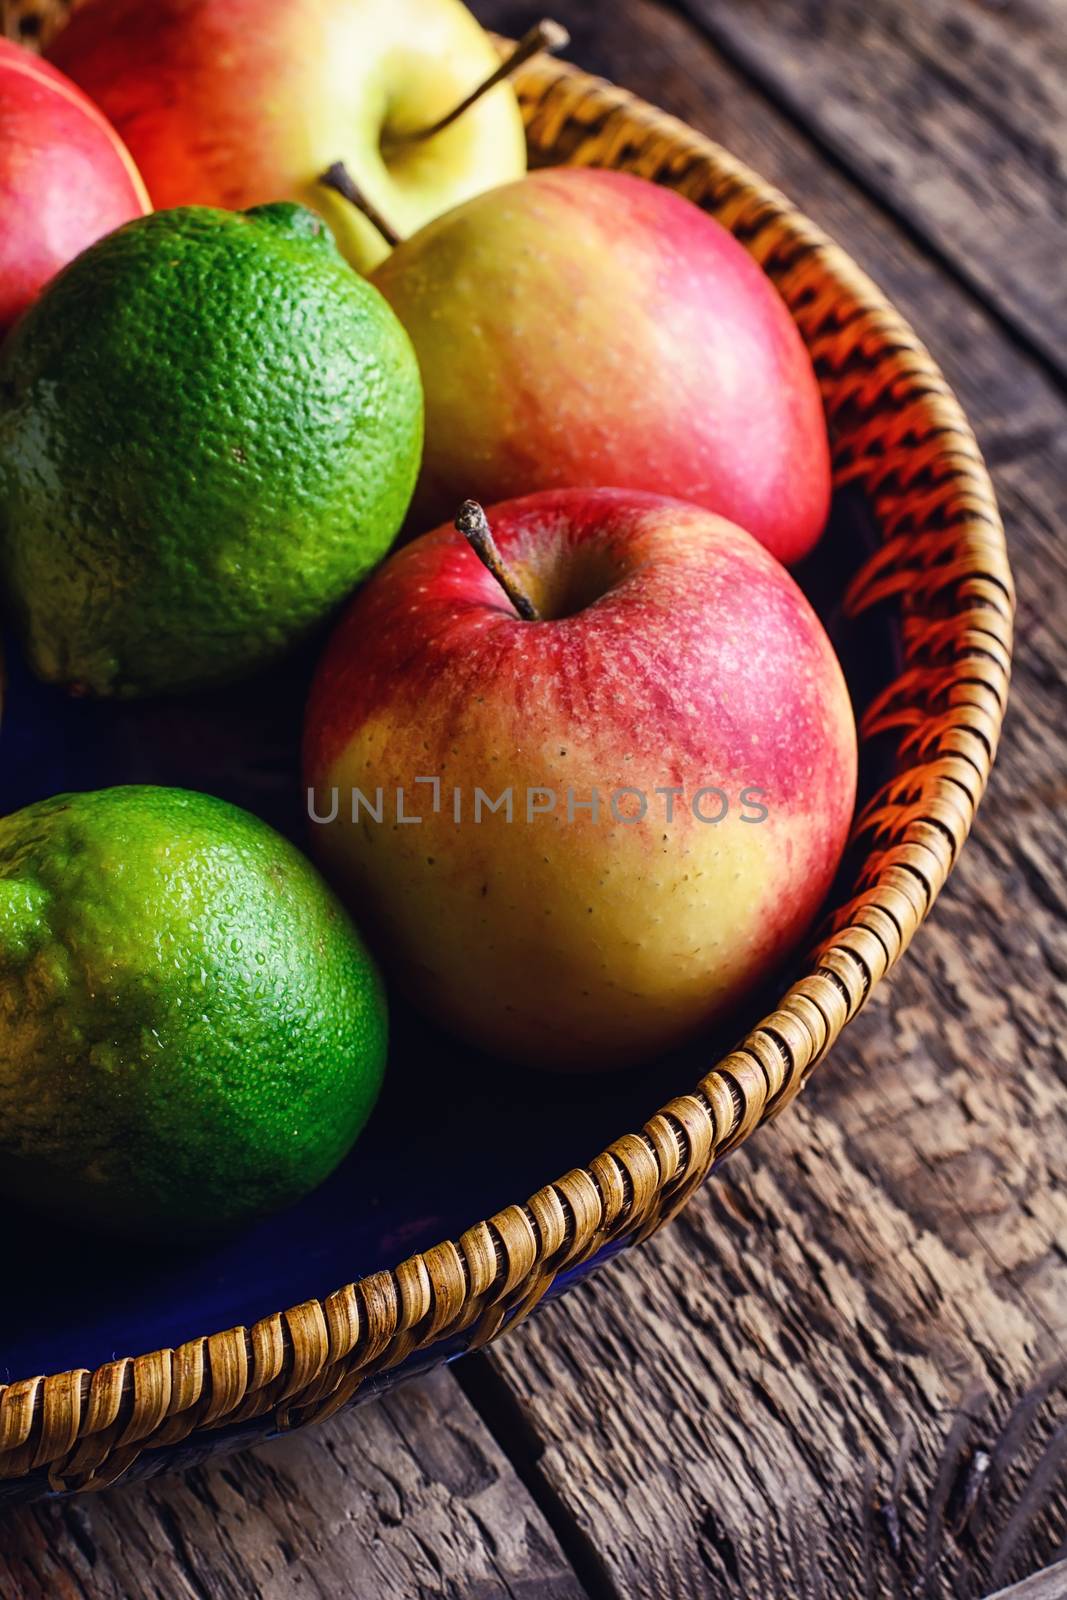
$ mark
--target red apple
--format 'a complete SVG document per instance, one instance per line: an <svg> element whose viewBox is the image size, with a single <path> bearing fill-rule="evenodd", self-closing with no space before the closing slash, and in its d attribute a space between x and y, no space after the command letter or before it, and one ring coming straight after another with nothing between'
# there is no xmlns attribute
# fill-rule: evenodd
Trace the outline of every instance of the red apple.
<svg viewBox="0 0 1067 1600"><path fill-rule="evenodd" d="M551 1066L620 1065L668 1048L731 1008L778 964L811 924L838 865L855 801L856 740L848 692L832 647L805 597L785 570L744 531L701 508L643 493L600 489L545 492L496 507L488 514L505 578L516 598L530 597L539 619L527 621L463 538L447 525L399 550L357 596L328 647L313 690L306 727L306 778L320 856L362 917L369 917L394 974L413 999L446 1026L494 1053Z"/></svg>
<svg viewBox="0 0 1067 1600"><path fill-rule="evenodd" d="M149 209L148 195L127 150L101 112L58 70L13 43L0 38L0 333L4 332L58 270L102 236Z"/></svg>
<svg viewBox="0 0 1067 1600"><path fill-rule="evenodd" d="M322 211L352 263L364 270L386 254L385 240L358 210L318 181L324 170L341 161L386 222L403 235L478 191L522 175L526 159L522 118L511 84L500 83L446 129L430 138L407 143L404 136L431 126L460 103L500 65L493 42L459 0L94 0L78 9L52 46L51 57L99 103L125 137L158 208L196 204L241 209L287 197Z"/></svg>
<svg viewBox="0 0 1067 1600"><path fill-rule="evenodd" d="M424 376L427 428L423 474L412 520L419 532L444 518L469 493L486 503L549 487L610 485L678 495L740 523L781 560L792 564L812 548L826 521L831 486L827 430L812 365L795 324L770 281L732 235L687 199L629 174L578 168L547 169L481 196L429 224L394 251L372 275L412 337Z"/></svg>

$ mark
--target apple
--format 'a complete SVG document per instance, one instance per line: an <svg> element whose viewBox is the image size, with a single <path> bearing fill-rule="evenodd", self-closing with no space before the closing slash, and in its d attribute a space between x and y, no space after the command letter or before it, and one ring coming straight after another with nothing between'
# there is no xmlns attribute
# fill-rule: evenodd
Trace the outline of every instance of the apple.
<svg viewBox="0 0 1067 1600"><path fill-rule="evenodd" d="M540 170L438 218L395 250L371 275L408 330L420 359L428 411L424 467L409 526L420 532L451 514L465 494L487 503L546 488L609 485L681 496L742 525L781 560L792 564L810 550L824 527L830 499L830 463L826 425L812 365L795 325L769 280L730 234L687 199L629 174L579 168Z"/></svg>
<svg viewBox="0 0 1067 1600"><path fill-rule="evenodd" d="M382 236L357 209L318 180L340 161L381 216L402 235L485 188L512 180L525 170L525 139L517 100L509 83L501 82L440 133L426 140L406 137L433 125L501 64L493 42L459 0L164 0L90 0L58 35L49 55L109 114L136 158L157 208L201 204L240 209L286 197L314 207L327 218L351 263L364 270L388 251Z"/></svg>
<svg viewBox="0 0 1067 1600"><path fill-rule="evenodd" d="M746 532L700 507L632 490L543 491L489 511L490 536L479 538L477 508L464 510L472 545L447 525L399 549L356 597L328 646L313 687L306 723L305 771L313 833L325 870L373 928L383 957L410 998L450 1030L500 1056L558 1068L621 1066L671 1047L726 1012L771 973L809 927L831 883L850 826L856 786L856 733L844 677L823 628L790 574Z"/></svg>
<svg viewBox="0 0 1067 1600"><path fill-rule="evenodd" d="M10 41L0 39L0 332L1 336L58 270L102 236L149 209L148 195L128 152L101 112L59 71Z"/></svg>

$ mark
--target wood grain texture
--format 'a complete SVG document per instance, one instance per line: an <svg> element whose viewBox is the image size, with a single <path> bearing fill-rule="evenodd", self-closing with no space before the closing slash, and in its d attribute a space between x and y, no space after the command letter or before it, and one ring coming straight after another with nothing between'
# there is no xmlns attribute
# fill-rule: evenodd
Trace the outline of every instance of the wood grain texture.
<svg viewBox="0 0 1067 1600"><path fill-rule="evenodd" d="M925 336L958 388L994 466L1014 546L1021 597L1019 667L1001 757L977 830L928 925L891 986L848 1031L802 1103L740 1151L673 1229L498 1347L489 1359L541 1451L537 1469L600 1553L608 1594L634 1594L653 1568L671 1596L894 1594L978 1595L1051 1559L1067 1532L1061 1425L1067 1410L1062 1383L1040 1384L1062 1355L1067 1324L1067 936L1062 878L1067 798L1063 729L1067 566L1059 525L1067 476L1067 408L1038 365L1026 360L993 322L782 118L705 49L696 31L660 7L631 3L625 30L599 26L586 6L556 6L585 65L625 82L725 143L784 188L871 271ZM498 27L519 26L521 7L484 7ZM1004 1433L1013 1405L1038 1394ZM970 1496L977 1496L962 1534L954 1533Z"/></svg>
<svg viewBox="0 0 1067 1600"><path fill-rule="evenodd" d="M990 1600L1062 1600L1067 1593L1067 1562L1061 1562L1041 1573L1035 1575L1019 1584L990 1597Z"/></svg>
<svg viewBox="0 0 1067 1600"><path fill-rule="evenodd" d="M448 1372L440 1371L318 1429L271 1442L239 1457L222 1458L179 1477L163 1478L88 1498L27 1508L0 1518L0 1594L7 1600L306 1600L445 1597L458 1600L580 1600L584 1593L540 1514Z"/></svg>
<svg viewBox="0 0 1067 1600"><path fill-rule="evenodd" d="M719 45L821 140L834 158L883 199L1060 370L1067 373L1067 57L1067 0L1023 0L1009 5L973 0L751 0L681 0L684 7Z"/></svg>

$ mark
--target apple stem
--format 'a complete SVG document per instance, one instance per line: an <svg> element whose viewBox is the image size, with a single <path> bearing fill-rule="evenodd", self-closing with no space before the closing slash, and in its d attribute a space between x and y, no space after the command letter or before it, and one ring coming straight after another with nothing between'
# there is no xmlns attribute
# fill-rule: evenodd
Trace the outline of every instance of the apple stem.
<svg viewBox="0 0 1067 1600"><path fill-rule="evenodd" d="M541 620L537 609L519 585L514 575L504 561L494 540L485 511L479 503L473 500L466 500L460 508L454 520L454 525L501 587L522 619L528 621Z"/></svg>
<svg viewBox="0 0 1067 1600"><path fill-rule="evenodd" d="M392 227L352 177L344 163L339 161L332 164L319 178L320 183L335 190L358 209L383 237L393 249L402 242L401 236Z"/></svg>
<svg viewBox="0 0 1067 1600"><path fill-rule="evenodd" d="M543 52L554 53L566 47L571 38L565 27L551 19L542 19L524 35L501 65L448 113L427 127L405 133L386 135L382 143L388 148L428 139L438 134L455 122L496 85L510 77L532 57Z"/></svg>

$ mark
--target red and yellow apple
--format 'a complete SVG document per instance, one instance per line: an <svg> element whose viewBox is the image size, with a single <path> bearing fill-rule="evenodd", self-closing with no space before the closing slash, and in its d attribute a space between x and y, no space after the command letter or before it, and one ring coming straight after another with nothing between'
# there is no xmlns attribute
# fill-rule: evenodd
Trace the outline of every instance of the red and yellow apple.
<svg viewBox="0 0 1067 1600"><path fill-rule="evenodd" d="M493 42L458 0L108 0L90 0L72 18L52 46L51 57L102 106L125 138L158 208L198 204L238 209L289 197L324 213L350 261L363 270L387 253L384 239L353 206L317 181L324 170L341 161L385 220L403 235L481 190L513 179L525 171L525 139L515 93L507 82L495 87L446 130L425 141L405 142L403 136L436 123L500 64Z"/></svg>
<svg viewBox="0 0 1067 1600"><path fill-rule="evenodd" d="M811 550L826 521L831 486L827 430L811 361L788 311L769 280L733 237L689 200L628 174L577 168L540 170L438 218L396 249L372 275L412 336L424 379L427 430L423 472L410 525L420 532L451 514L467 494L488 503L545 488L609 485L681 496L742 525L783 562L792 563Z"/></svg>
<svg viewBox="0 0 1067 1600"><path fill-rule="evenodd" d="M103 235L149 209L146 190L123 143L98 109L59 71L10 41L0 39L0 335L9 327L57 271Z"/></svg>
<svg viewBox="0 0 1067 1600"><path fill-rule="evenodd" d="M460 534L447 525L399 550L356 597L328 646L313 689L306 725L306 778L318 852L326 868L372 926L395 977L416 1003L458 1034L499 1055L557 1067L614 1065L649 1057L729 1010L776 966L809 927L831 882L849 829L856 784L856 739L848 692L827 635L794 580L748 533L699 507L632 491L572 490L541 493L494 508L488 518L513 591L532 600L537 620L527 620Z"/></svg>

